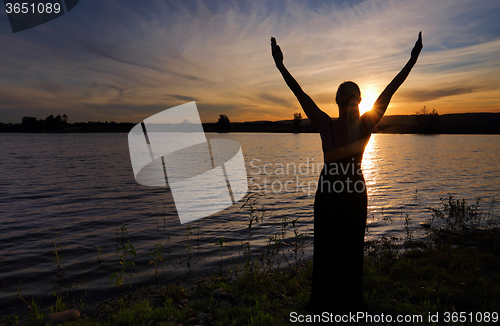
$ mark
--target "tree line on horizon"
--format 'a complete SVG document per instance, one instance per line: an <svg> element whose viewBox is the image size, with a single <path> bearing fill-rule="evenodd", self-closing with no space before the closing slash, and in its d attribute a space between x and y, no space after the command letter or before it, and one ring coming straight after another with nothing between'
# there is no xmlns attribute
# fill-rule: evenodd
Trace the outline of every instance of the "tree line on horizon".
<svg viewBox="0 0 500 326"><path fill-rule="evenodd" d="M51 114L44 120L33 117L23 117L21 125L22 130L26 132L31 132L52 131L59 130L65 128L68 124L68 118L65 113L63 116L59 115L55 117Z"/></svg>
<svg viewBox="0 0 500 326"><path fill-rule="evenodd" d="M422 133L426 134L441 133L483 133L496 134L500 133L500 113L493 113L463 114L449 114L441 116L436 109L429 110L425 107L402 120L389 117L389 120L384 123L385 116L374 132L385 132L389 126L389 133ZM23 117L21 123L0 123L0 132L25 132L29 133L46 132L122 132L127 134L138 122L103 122L97 121L79 122L69 123L67 114L53 116L52 114L44 119L39 119L29 116ZM315 128L303 118L302 113L296 112L291 120L285 121L266 121L232 122L227 114L220 114L217 122L203 123L204 132L282 132L305 133L318 132Z"/></svg>
<svg viewBox="0 0 500 326"><path fill-rule="evenodd" d="M440 115L436 109L428 110L425 106L420 110L415 112L413 119L416 126L416 132L421 133L437 133L441 131L441 126ZM222 132L226 132L230 131L231 127L230 120L225 114L221 114L216 125L217 131ZM302 114L299 112L293 113L292 128L293 133L301 133L301 123L303 119Z"/></svg>
<svg viewBox="0 0 500 326"><path fill-rule="evenodd" d="M50 132L63 132L67 131L72 132L106 131L106 129L111 129L111 131L128 132L136 123L123 122L119 123L112 121L108 123L108 121L102 122L93 122L95 121L68 123L68 117L66 114L54 116L52 114L44 119L39 119L31 116L23 117L21 123L0 123L0 132L25 132L29 133Z"/></svg>

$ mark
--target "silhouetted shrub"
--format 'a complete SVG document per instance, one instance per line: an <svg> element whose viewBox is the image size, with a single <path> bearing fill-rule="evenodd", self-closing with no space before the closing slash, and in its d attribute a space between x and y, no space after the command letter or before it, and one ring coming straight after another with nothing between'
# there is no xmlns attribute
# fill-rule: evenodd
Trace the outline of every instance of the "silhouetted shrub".
<svg viewBox="0 0 500 326"><path fill-rule="evenodd" d="M229 118L225 115L220 115L220 116L217 123L217 130L220 131L228 131L230 128L230 122Z"/></svg>
<svg viewBox="0 0 500 326"><path fill-rule="evenodd" d="M440 117L437 111L433 107L432 111L428 111L425 106L422 110L416 112L414 119L415 123L417 126L419 132L424 133L436 133L441 130Z"/></svg>
<svg viewBox="0 0 500 326"><path fill-rule="evenodd" d="M293 132L295 133L299 133L300 131L301 124L302 118L301 113L294 113L293 126Z"/></svg>

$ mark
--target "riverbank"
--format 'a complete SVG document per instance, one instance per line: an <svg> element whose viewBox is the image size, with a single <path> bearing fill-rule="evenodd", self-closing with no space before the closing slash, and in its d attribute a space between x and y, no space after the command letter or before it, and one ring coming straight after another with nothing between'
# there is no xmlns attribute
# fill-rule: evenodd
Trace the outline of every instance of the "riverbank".
<svg viewBox="0 0 500 326"><path fill-rule="evenodd" d="M428 323L429 316L439 315L443 324L447 315L466 318L468 322L463 324L491 325L500 312L500 228L489 229L434 230L431 242L414 241L407 239L402 243L388 239L366 244L363 284L364 297L370 308L372 317L389 315L395 318L399 315L409 318L422 318L422 322L414 321L413 325L426 325L439 323ZM74 308L81 312L81 317L67 325L278 325L301 324L293 320L307 313L304 309L310 294L312 270L312 261L283 269L266 269L264 265L256 261L219 275L214 275L189 281L151 286L135 291L107 299L91 306L77 300L59 305L60 310ZM26 306L23 310L0 319L2 325L25 325L30 323L28 316L35 313ZM38 314L47 313L50 307L39 307Z"/></svg>
<svg viewBox="0 0 500 326"><path fill-rule="evenodd" d="M374 130L374 133L401 134L500 134L500 113L463 113L459 114L444 114L439 116L439 122L428 128L419 124L414 115L392 115L384 116ZM29 117L31 123L0 123L0 132L18 132L41 133L45 132L56 133L127 133L137 124L130 122L80 122L72 123L62 122L58 125L48 125L44 121ZM222 131L217 123L203 123L204 132L226 132L249 133L318 133L317 129L306 119L301 119L299 128L294 127L294 120L267 121L232 122Z"/></svg>

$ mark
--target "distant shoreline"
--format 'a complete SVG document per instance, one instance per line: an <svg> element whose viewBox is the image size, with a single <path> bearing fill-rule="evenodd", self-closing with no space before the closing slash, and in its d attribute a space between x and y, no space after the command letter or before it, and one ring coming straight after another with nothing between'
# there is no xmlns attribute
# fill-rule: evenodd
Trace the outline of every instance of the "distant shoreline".
<svg viewBox="0 0 500 326"><path fill-rule="evenodd" d="M384 116L373 132L385 134L500 134L500 113L463 113L461 114L445 114L439 116L439 123L429 126L419 125L415 115L402 115ZM19 123L0 123L0 132L41 133L127 133L138 123L124 122L119 123L113 122L88 122L66 123L50 129L43 126L43 119L40 124L27 126ZM204 132L241 133L297 133L292 120L277 121L231 122L227 130L220 130L216 123L203 123ZM302 119L298 133L317 133L316 127L312 126L308 119Z"/></svg>

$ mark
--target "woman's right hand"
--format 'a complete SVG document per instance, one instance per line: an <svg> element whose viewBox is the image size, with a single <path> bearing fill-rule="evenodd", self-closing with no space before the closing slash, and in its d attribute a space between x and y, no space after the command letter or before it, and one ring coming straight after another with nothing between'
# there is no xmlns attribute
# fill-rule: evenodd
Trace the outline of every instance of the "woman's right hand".
<svg viewBox="0 0 500 326"><path fill-rule="evenodd" d="M423 47L422 38L422 32L419 32L419 36L417 41L416 42L414 47L411 52L411 57L417 59Z"/></svg>
<svg viewBox="0 0 500 326"><path fill-rule="evenodd" d="M274 37L271 37L271 43L272 55L277 66L283 64L283 54L281 50L279 45L277 45L276 40Z"/></svg>

